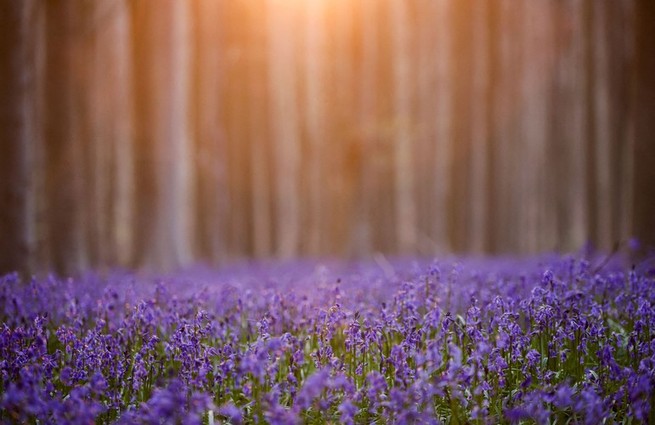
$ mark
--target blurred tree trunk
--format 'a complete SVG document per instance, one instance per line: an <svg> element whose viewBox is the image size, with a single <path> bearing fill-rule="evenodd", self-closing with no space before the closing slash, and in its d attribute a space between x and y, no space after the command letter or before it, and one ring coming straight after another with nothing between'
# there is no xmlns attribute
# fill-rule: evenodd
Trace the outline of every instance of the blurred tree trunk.
<svg viewBox="0 0 655 425"><path fill-rule="evenodd" d="M250 203L253 214L252 234L253 240L252 255L256 258L266 258L272 255L273 232L271 184L272 180L272 168L269 159L272 153L270 139L268 132L269 123L268 108L267 59L266 40L267 33L266 26L261 24L265 21L264 11L259 7L259 2L249 4L249 33L248 44L250 53L248 57L249 69L248 75L249 111L248 123L250 144L251 182L252 186Z"/></svg>
<svg viewBox="0 0 655 425"><path fill-rule="evenodd" d="M451 194L452 213L450 217L450 233L453 249L457 252L466 252L471 238L471 221L472 211L470 203L472 186L471 173L473 155L472 136L472 128L480 123L474 122L472 99L473 95L472 78L474 71L472 64L473 56L472 34L473 30L471 19L475 6L473 0L459 0L452 10L451 18L453 23L451 28L453 44L452 69L452 83L454 96L453 109L452 157L455 166L450 168L452 185Z"/></svg>
<svg viewBox="0 0 655 425"><path fill-rule="evenodd" d="M505 145L504 163L499 165L507 169L505 190L507 194L506 227L504 233L504 252L519 252L522 238L526 236L523 220L525 196L528 194L524 191L522 171L526 169L522 159L524 147L521 132L522 109L521 100L521 88L519 84L523 75L522 51L525 35L522 31L523 21L523 11L528 6L528 2L517 3L512 0L504 3L504 13L508 23L504 28L504 46L508 68L506 70L505 93L502 97L506 98L507 106L504 125L506 138Z"/></svg>
<svg viewBox="0 0 655 425"><path fill-rule="evenodd" d="M224 47L225 57L225 80L230 83L224 86L226 94L224 102L225 120L228 139L226 156L228 184L231 212L227 229L228 256L233 259L243 258L253 254L253 215L251 194L253 176L251 160L252 142L250 141L251 133L250 129L252 112L249 108L249 99L245 94L250 92L250 65L252 52L248 45L249 37L250 19L248 2L225 2L225 18L226 38Z"/></svg>
<svg viewBox="0 0 655 425"><path fill-rule="evenodd" d="M296 40L294 36L294 28L296 7L284 0L267 0L267 23L269 47L269 86L271 102L271 127L274 144L274 160L276 173L275 192L277 239L276 254L282 258L289 258L298 254L300 235L301 209L299 191L300 141L298 131L299 127L297 105Z"/></svg>
<svg viewBox="0 0 655 425"><path fill-rule="evenodd" d="M435 183L433 178L434 158L436 105L435 86L436 82L435 75L437 60L434 49L436 37L436 11L437 3L432 0L419 0L415 12L416 26L415 35L416 53L413 58L416 69L416 146L413 170L416 179L417 225L417 252L426 255L434 254L437 249L436 243L433 238L432 223L435 217L434 204Z"/></svg>
<svg viewBox="0 0 655 425"><path fill-rule="evenodd" d="M521 153L522 164L519 180L522 201L519 208L521 220L519 224L522 236L519 246L520 252L531 253L539 251L544 244L544 235L553 229L548 228L545 217L549 210L545 197L546 191L546 165L548 137L547 115L548 111L548 84L550 81L549 50L552 44L549 35L551 3L547 0L535 0L524 4L523 15L521 19L523 39L521 64L522 68L520 86L521 98L519 104L520 111L521 135L518 142Z"/></svg>
<svg viewBox="0 0 655 425"><path fill-rule="evenodd" d="M585 63L584 0L568 0L562 4L561 22L564 40L561 45L560 59L557 71L557 89L559 94L556 101L559 109L558 126L561 169L554 177L561 189L558 204L558 218L559 228L558 232L559 250L570 250L580 248L587 238L588 209L587 186L586 115L586 72Z"/></svg>
<svg viewBox="0 0 655 425"><path fill-rule="evenodd" d="M326 23L328 7L326 0L306 1L305 27L304 75L306 115L307 128L308 154L306 159L307 167L306 195L308 204L306 225L307 253L311 255L319 255L325 242L322 238L326 236L325 232L326 228L324 215L326 206L324 199L327 193L325 177L323 168L324 158L324 150L327 146L328 129L326 125L327 111L327 95L326 91L327 67L326 55L327 51L327 35L328 29Z"/></svg>
<svg viewBox="0 0 655 425"><path fill-rule="evenodd" d="M110 217L110 237L112 252L110 256L110 265L133 265L134 252L135 218L135 191L134 134L135 124L134 120L133 71L131 35L132 31L128 0L114 0L111 19L99 40L105 52L98 64L98 72L104 75L100 78L109 82L102 88L102 95L107 96L106 109L100 111L99 119L108 121L107 128L101 129L102 136L111 146L111 155L114 159L110 175L110 197L109 201Z"/></svg>
<svg viewBox="0 0 655 425"><path fill-rule="evenodd" d="M394 54L394 59L392 63L393 71L392 103L393 115L394 171L394 193L396 216L397 248L400 253L406 254L415 251L417 244L417 217L414 181L413 158L414 139L411 130L413 116L412 112L411 61L412 56L410 36L408 3L400 1L390 0L389 4L390 8L392 43L392 50Z"/></svg>
<svg viewBox="0 0 655 425"><path fill-rule="evenodd" d="M333 106L331 124L336 134L329 144L327 170L339 170L328 174L329 188L329 207L331 212L325 232L330 235L322 253L331 253L341 256L345 254L351 237L355 204L356 189L361 166L361 158L355 130L357 119L355 88L357 84L354 56L354 31L355 19L353 9L355 3L351 0L329 0L328 15L334 19L328 27L334 32L331 56L332 60L328 62L333 84L332 97Z"/></svg>
<svg viewBox="0 0 655 425"><path fill-rule="evenodd" d="M27 273L34 270L37 265L39 238L40 214L42 167L41 161L42 149L42 91L44 40L44 6L37 0L16 1L2 0L0 6L0 231L2 238L0 245L0 274L12 271Z"/></svg>
<svg viewBox="0 0 655 425"><path fill-rule="evenodd" d="M376 106L374 126L374 135L369 146L367 158L370 165L371 179L374 183L372 190L372 207L374 212L371 218L371 224L373 231L371 235L371 242L373 253L393 253L397 248L395 208L395 199L392 192L394 185L394 161L393 128L394 121L392 103L393 99L389 89L393 86L392 63L395 59L395 52L388 47L392 45L392 32L384 29L391 29L391 20L388 1L378 1L376 10L377 24L379 29L376 33L376 62L378 66L375 81L376 87L380 90L376 94Z"/></svg>
<svg viewBox="0 0 655 425"><path fill-rule="evenodd" d="M613 211L613 204L617 201L612 182L618 177L614 175L613 162L619 162L619 158L612 156L613 134L612 130L614 125L611 107L610 62L611 46L609 37L610 33L608 26L610 5L604 2L594 2L592 6L594 18L591 24L591 43L594 66L594 79L592 83L594 88L593 121L596 138L595 151L590 153L595 156L595 166L597 203L595 211L597 217L595 230L596 236L595 240L599 248L610 249L615 238L612 231Z"/></svg>
<svg viewBox="0 0 655 425"><path fill-rule="evenodd" d="M61 0L46 3L47 14L46 107L47 170L46 175L47 212L49 225L48 239L52 264L55 270L68 274L88 268L87 233L89 219L85 197L85 188L88 164L82 160L84 151L83 126L87 106L84 82L89 65L84 62L85 33L81 29L84 24L84 10L79 3Z"/></svg>
<svg viewBox="0 0 655 425"><path fill-rule="evenodd" d="M433 217L434 223L433 238L440 253L449 252L452 248L452 241L450 237L449 225L453 211L451 202L452 196L451 179L453 163L452 152L454 115L453 110L454 93L451 80L453 75L451 62L454 54L452 35L452 3L448 0L437 0L436 8L434 12L436 21L435 25L436 31L435 47L436 69L436 89L429 94L436 97L435 124L435 143L434 174L435 186Z"/></svg>
<svg viewBox="0 0 655 425"><path fill-rule="evenodd" d="M587 209L585 224L585 239L580 243L588 253L594 250L598 242L598 197L597 160L599 136L597 132L595 108L596 104L596 89L595 85L597 70L597 65L594 48L594 29L597 19L594 0L584 0L582 7L582 41L583 61L581 70L580 93L582 102L583 138L584 142L582 146L585 164L585 171L584 192L586 197Z"/></svg>
<svg viewBox="0 0 655 425"><path fill-rule="evenodd" d="M512 211L511 198L512 187L511 164L509 156L513 148L511 143L509 130L513 108L509 96L509 88L513 84L511 71L513 64L511 53L512 25L510 12L512 7L511 0L498 0L497 7L497 22L495 26L495 40L496 84L496 95L493 100L494 120L494 184L493 191L496 210L496 219L494 237L494 248L498 253L509 250L510 215Z"/></svg>
<svg viewBox="0 0 655 425"><path fill-rule="evenodd" d="M378 0L360 0L358 5L359 31L357 45L359 49L360 66L358 76L359 86L357 138L360 144L360 151L364 154L361 160L361 167L359 177L359 192L355 214L355 221L351 245L351 254L357 257L362 257L372 252L373 248L372 237L375 217L377 213L375 203L375 188L376 184L374 176L375 158L375 148L377 144L378 120L377 98L379 89L378 84L378 26L379 4Z"/></svg>
<svg viewBox="0 0 655 425"><path fill-rule="evenodd" d="M225 128L223 121L223 109L225 69L222 58L222 50L225 45L225 32L222 24L225 13L223 2L220 0L194 1L196 26L194 47L195 83L194 91L195 97L195 162L197 180L195 209L197 222L196 235L200 257L216 264L225 263L227 256L228 223L231 202L228 185L227 154L227 142Z"/></svg>
<svg viewBox="0 0 655 425"><path fill-rule="evenodd" d="M129 9L125 0L109 0L101 2L90 3L84 17L87 37L83 56L89 65L86 78L87 110L84 136L86 148L86 163L90 164L86 181L86 199L89 217L88 245L91 262L93 267L130 264L132 259L134 166L133 161L133 126L131 48Z"/></svg>
<svg viewBox="0 0 655 425"><path fill-rule="evenodd" d="M84 170L83 198L78 200L78 207L84 208L85 214L88 218L85 235L86 253L90 267L96 268L107 263L107 251L110 245L106 231L108 227L108 175L112 159L108 154L110 141L103 137L99 114L106 98L101 95L101 88L109 83L101 80L104 69L99 68L103 51L99 49L101 37L102 26L106 24L107 12L106 7L111 6L111 1L102 3L94 2L85 3L79 1L80 14L76 32L80 46L78 54L80 58L75 67L79 72L77 82L81 87L82 96L80 112L80 139L82 143L81 163L89 165Z"/></svg>
<svg viewBox="0 0 655 425"><path fill-rule="evenodd" d="M655 53L655 31L652 26L655 21L655 2L648 0L637 0L635 13L636 43L635 71L633 84L634 96L635 129L634 138L634 189L633 229L634 235L638 236L646 246L653 248L655 244Z"/></svg>
<svg viewBox="0 0 655 425"><path fill-rule="evenodd" d="M615 164L618 169L619 177L616 182L618 197L613 207L616 212L617 219L614 225L616 233L623 242L634 236L632 225L633 199L633 159L635 114L634 95L634 71L636 41L635 14L636 6L634 0L622 0L619 4L612 3L616 8L612 16L620 16L619 24L614 27L613 51L615 55L613 81L617 93L613 98L612 104L616 111L615 148L616 159Z"/></svg>
<svg viewBox="0 0 655 425"><path fill-rule="evenodd" d="M540 9L537 13L540 24L541 36L535 40L535 49L540 53L542 70L537 69L539 89L533 101L539 102L537 125L542 133L539 139L541 145L537 150L536 159L540 164L538 179L540 194L538 199L539 223L537 244L533 249L541 252L553 250L557 244L558 219L557 214L557 195L561 188L557 185L554 176L557 172L558 163L555 158L558 144L555 128L555 116L558 112L558 105L554 104L556 81L556 75L558 52L558 39L560 35L556 30L556 23L560 18L559 4L544 0L540 4Z"/></svg>
<svg viewBox="0 0 655 425"><path fill-rule="evenodd" d="M471 116L471 148L469 154L471 156L470 179L471 186L469 208L471 212L469 239L467 251L479 254L487 250L489 203L488 165L489 135L488 110L490 102L489 92L490 88L490 61L488 49L490 8L491 4L487 1L474 4L471 9L472 45Z"/></svg>
<svg viewBox="0 0 655 425"><path fill-rule="evenodd" d="M160 268L169 268L189 263L192 257L193 215L192 177L189 105L190 82L191 14L189 3L172 0L159 1L142 0L135 2L135 16L134 27L137 32L137 47L135 57L140 65L137 79L140 114L138 121L139 143L138 147L140 175L140 208L139 238L142 242L140 249L143 264Z"/></svg>
<svg viewBox="0 0 655 425"><path fill-rule="evenodd" d="M630 67L634 60L634 24L632 17L635 3L631 0L623 0L615 2L594 2L592 8L594 18L592 24L592 39L594 75L593 88L593 120L596 143L594 152L595 160L595 181L597 205L595 209L596 221L596 241L600 249L609 250L617 243L626 241L629 236L627 225L631 204L631 192L629 180L630 169L628 152L632 149L630 134L634 120L632 113L633 107L630 103L630 89L626 82Z"/></svg>

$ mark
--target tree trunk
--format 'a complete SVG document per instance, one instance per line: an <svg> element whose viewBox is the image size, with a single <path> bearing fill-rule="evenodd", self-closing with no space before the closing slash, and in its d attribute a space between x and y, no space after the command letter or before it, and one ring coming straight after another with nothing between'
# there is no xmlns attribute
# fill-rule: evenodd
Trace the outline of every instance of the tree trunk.
<svg viewBox="0 0 655 425"><path fill-rule="evenodd" d="M282 258L289 258L298 254L300 235L300 227L301 211L299 187L300 146L297 104L296 46L294 34L295 14L295 5L283 0L268 0L267 5L269 48L269 86L271 102L271 126L274 144L274 160L276 167L276 178L275 187L277 239L276 254Z"/></svg>
<svg viewBox="0 0 655 425"><path fill-rule="evenodd" d="M0 1L0 100L0 194L0 232L2 239L0 246L0 274L12 271L27 273L36 270L39 238L37 226L40 184L37 179L41 176L38 159L42 148L41 91L40 81L42 77L43 31L44 22L43 7L39 1Z"/></svg>
<svg viewBox="0 0 655 425"><path fill-rule="evenodd" d="M416 251L424 255L433 255L438 249L437 245L433 238L433 228L432 224L439 211L434 209L435 182L433 177L434 173L435 132L436 106L435 86L436 82L435 71L437 60L434 49L436 37L436 29L437 3L432 0L417 0L415 39L416 53L413 59L416 67L416 144L414 170L416 180L417 212L417 244Z"/></svg>
<svg viewBox="0 0 655 425"><path fill-rule="evenodd" d="M394 53L393 68L393 103L394 143L395 147L394 156L394 192L396 215L397 248L400 253L408 254L415 250L417 245L417 221L414 189L413 163L412 165L414 141L411 132L412 123L411 52L409 25L409 13L407 3L391 0L390 6L392 41L392 49Z"/></svg>
<svg viewBox="0 0 655 425"><path fill-rule="evenodd" d="M559 95L557 99L559 111L558 124L559 131L561 168L554 177L561 189L558 204L558 220L559 226L558 237L560 250L570 250L580 248L587 238L588 207L587 190L587 173L586 146L587 142L586 123L586 96L584 13L584 0L569 0L564 3L562 13L566 38L561 47L557 86Z"/></svg>
<svg viewBox="0 0 655 425"><path fill-rule="evenodd" d="M103 56L107 61L106 78L111 82L106 86L112 89L112 93L106 93L108 100L107 110L101 112L100 118L109 120L106 137L110 139L111 155L114 159L111 175L110 220L110 232L113 251L109 259L110 265L132 266L134 257L135 211L135 193L134 132L133 71L131 35L133 30L131 26L129 6L127 0L115 0L114 5L113 16L107 29L105 48L108 52Z"/></svg>
<svg viewBox="0 0 655 425"><path fill-rule="evenodd" d="M633 231L635 236L639 237L644 245L652 249L655 245L655 93L655 32L652 26L655 21L655 2L647 0L637 0L635 13L636 19L636 49L634 81L633 85L634 95L635 130L634 137L634 180L633 199L634 203L633 216Z"/></svg>
<svg viewBox="0 0 655 425"><path fill-rule="evenodd" d="M619 8L620 23L617 27L613 50L617 56L617 61L620 65L620 71L615 74L616 85L620 93L618 103L613 103L617 110L616 148L618 160L616 162L620 176L617 182L618 199L614 207L616 209L618 218L615 227L621 242L625 242L634 235L632 226L633 204L633 158L635 122L634 81L634 70L636 38L635 19L636 4L634 0L623 0L618 4Z"/></svg>
<svg viewBox="0 0 655 425"><path fill-rule="evenodd" d="M437 247L437 251L441 253L449 252L453 246L450 238L449 225L452 213L451 192L453 125L454 118L453 111L454 92L452 86L452 67L451 63L453 55L452 26L452 2L448 0L438 0L435 11L436 25L435 55L436 59L436 90L430 94L436 97L435 125L436 129L434 170L435 174L435 203L433 215L434 224L433 237Z"/></svg>
<svg viewBox="0 0 655 425"><path fill-rule="evenodd" d="M542 0L525 3L521 20L524 39L522 50L521 98L520 105L521 136L519 140L522 161L520 183L523 201L519 207L521 214L520 228L522 236L519 246L521 252L534 253L544 248L544 235L547 231L545 216L548 211L548 204L545 200L546 186L546 166L548 135L547 115L548 109L548 92L547 85L550 76L548 59L551 46L548 36L550 2Z"/></svg>
<svg viewBox="0 0 655 425"><path fill-rule="evenodd" d="M618 159L611 156L612 134L611 129L613 124L610 109L611 102L610 93L609 44L608 36L609 32L607 12L608 6L603 2L594 2L592 6L594 18L591 30L591 45L595 72L592 84L594 88L593 121L596 138L595 151L590 153L595 156L595 181L597 197L597 206L595 210L597 226L595 230L597 246L605 250L610 249L613 241L612 228L614 196L612 182L614 177L612 163Z"/></svg>
<svg viewBox="0 0 655 425"><path fill-rule="evenodd" d="M487 178L489 131L488 115L490 59L488 53L489 23L490 3L486 1L475 5L471 8L472 32L472 55L471 124L471 148L469 153L471 157L470 176L471 187L469 207L471 214L468 251L479 254L484 252L487 248L487 225L489 210L488 206L489 188Z"/></svg>
<svg viewBox="0 0 655 425"><path fill-rule="evenodd" d="M377 143L378 121L377 111L378 79L378 29L379 9L378 0L359 0L359 34L358 43L361 62L358 76L359 86L357 138L360 144L360 151L362 155L359 179L359 192L354 220L355 221L351 245L351 254L356 257L362 257L372 252L373 246L374 218L376 214L375 198L376 182L374 177L375 149Z"/></svg>
<svg viewBox="0 0 655 425"><path fill-rule="evenodd" d="M272 234L273 226L272 215L271 176L272 178L270 159L272 151L268 131L268 90L266 60L267 56L266 45L266 28L262 23L265 18L261 9L257 9L258 2L250 5L252 13L250 19L248 45L249 51L248 60L249 126L249 134L251 173L251 190L252 228L253 242L252 255L257 259L267 258L272 255Z"/></svg>
<svg viewBox="0 0 655 425"><path fill-rule="evenodd" d="M141 172L140 196L143 200L140 215L143 244L140 248L144 264L161 269L188 264L192 258L192 243L193 227L191 209L193 204L189 104L190 72L190 12L187 2L142 0L136 3L136 20L134 28L140 31L139 47L136 56L140 63L139 94L142 115L139 120L139 156Z"/></svg>
<svg viewBox="0 0 655 425"><path fill-rule="evenodd" d="M307 253L311 255L318 255L323 247L325 234L324 199L327 193L325 190L326 184L322 165L324 161L324 150L327 144L328 129L326 125L327 109L326 85L327 71L326 55L327 47L327 30L326 21L327 3L322 0L306 2L305 29L305 48L304 57L305 97L303 102L306 107L307 137L308 145L306 194L308 207L307 234Z"/></svg>
<svg viewBox="0 0 655 425"><path fill-rule="evenodd" d="M89 170L86 199L89 204L89 216L94 218L89 222L89 247L94 267L104 266L129 265L132 259L134 167L132 150L134 141L133 135L132 78L129 10L125 0L108 0L94 3L86 19L89 33L94 37L87 41L86 57L91 66L88 77L87 98L89 103L85 139L87 147L87 163L92 164Z"/></svg>
<svg viewBox="0 0 655 425"><path fill-rule="evenodd" d="M87 248L87 205L84 201L86 168L87 164L82 159L84 148L82 127L87 105L85 101L84 80L88 71L88 65L84 63L83 53L86 34L79 30L83 25L83 10L78 3L66 1L54 1L46 3L47 15L47 32L46 133L47 142L46 155L48 165L46 173L47 212L49 227L49 246L53 269L68 274L86 269L88 265Z"/></svg>
<svg viewBox="0 0 655 425"><path fill-rule="evenodd" d="M225 47L225 31L221 23L224 22L225 8L221 0L195 1L196 38L195 43L195 101L195 161L197 180L195 205L197 222L196 237L198 242L197 247L200 257L214 264L224 263L228 255L228 224L231 202L228 181L227 158L227 142L223 110L225 68L222 58L222 51Z"/></svg>

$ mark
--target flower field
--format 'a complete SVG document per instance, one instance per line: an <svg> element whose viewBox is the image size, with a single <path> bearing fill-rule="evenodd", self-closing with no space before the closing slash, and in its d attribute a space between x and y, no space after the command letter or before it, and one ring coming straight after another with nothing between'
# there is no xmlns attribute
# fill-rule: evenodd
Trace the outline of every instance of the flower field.
<svg viewBox="0 0 655 425"><path fill-rule="evenodd" d="M116 272L107 276L89 275L73 280L46 278L24 283L15 275L0 277L0 423L275 423L455 423L654 423L655 414L655 273L645 261L635 266L623 259L587 260L570 255L522 259L411 261L356 263L303 263L241 266L221 271L195 270L164 277L156 277Z"/></svg>

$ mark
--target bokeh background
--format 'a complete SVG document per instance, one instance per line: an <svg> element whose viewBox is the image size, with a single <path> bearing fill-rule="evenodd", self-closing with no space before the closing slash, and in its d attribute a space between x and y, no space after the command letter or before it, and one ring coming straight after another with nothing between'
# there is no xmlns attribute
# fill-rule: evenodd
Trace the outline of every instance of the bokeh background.
<svg viewBox="0 0 655 425"><path fill-rule="evenodd" d="M375 255L512 254L576 250L585 245L609 252L636 235L645 245L655 242L653 223L655 215L655 80L654 2L647 0L0 0L0 270L73 272L115 266L169 269L198 262L225 264L245 259L277 259L324 256L359 258Z"/></svg>

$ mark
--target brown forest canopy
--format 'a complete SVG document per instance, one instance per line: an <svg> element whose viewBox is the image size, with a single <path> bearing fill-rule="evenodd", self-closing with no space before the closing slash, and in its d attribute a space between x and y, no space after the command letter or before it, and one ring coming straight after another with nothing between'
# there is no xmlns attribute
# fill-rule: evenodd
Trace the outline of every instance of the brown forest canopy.
<svg viewBox="0 0 655 425"><path fill-rule="evenodd" d="M514 253L577 249L588 241L605 250L633 235L654 243L655 166L653 1L645 0L67 0L0 0L0 271L53 269L64 272L115 265L165 268L205 260L220 264L242 258L285 258L316 255L363 256L376 253L429 255L449 252Z"/></svg>

